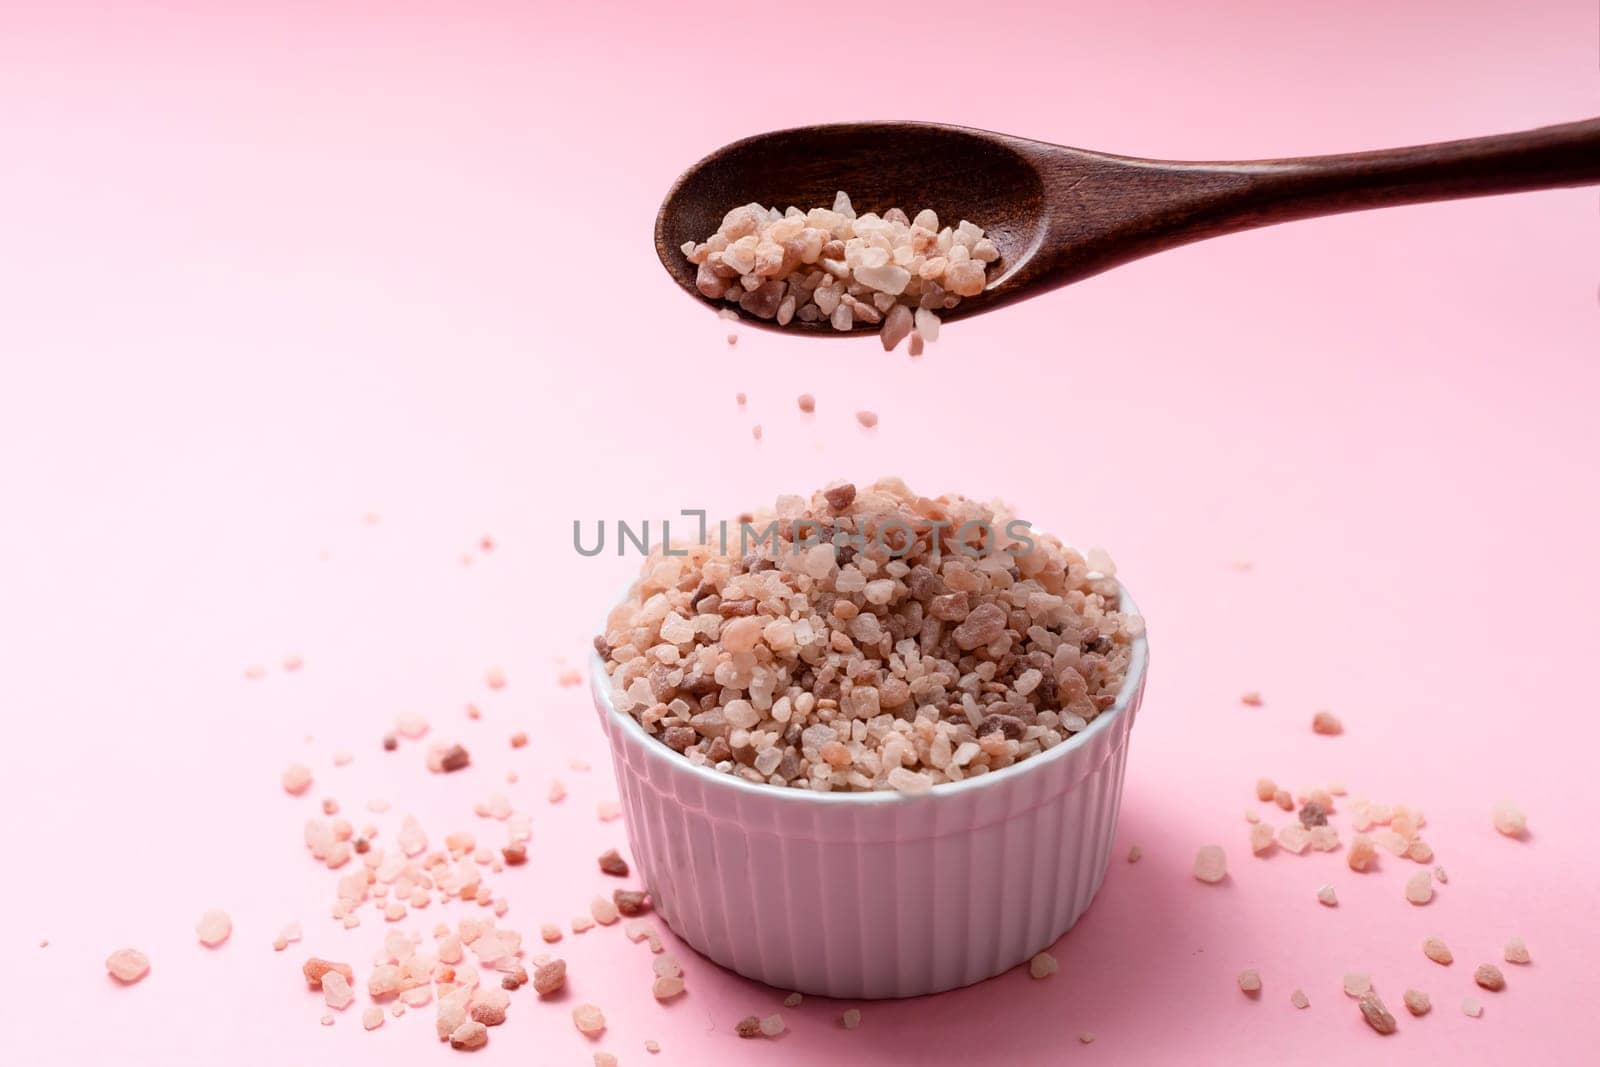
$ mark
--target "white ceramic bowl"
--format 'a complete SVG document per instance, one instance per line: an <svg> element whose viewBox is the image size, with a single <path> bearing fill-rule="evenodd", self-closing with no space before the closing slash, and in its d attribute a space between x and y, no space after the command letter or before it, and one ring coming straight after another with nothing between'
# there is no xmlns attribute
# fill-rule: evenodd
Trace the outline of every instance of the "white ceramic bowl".
<svg viewBox="0 0 1600 1067"><path fill-rule="evenodd" d="M825 793L753 783L693 764L652 737L611 703L609 679L597 654L590 665L594 700L610 744L633 856L659 916L692 948L731 970L779 989L840 998L910 997L970 985L1018 965L1059 938L1087 910L1107 871L1120 804L1129 732L1141 701L1147 665L1147 641L1139 636L1117 702L1071 739L1007 768L910 796L893 792ZM1123 611L1138 611L1123 589Z"/></svg>

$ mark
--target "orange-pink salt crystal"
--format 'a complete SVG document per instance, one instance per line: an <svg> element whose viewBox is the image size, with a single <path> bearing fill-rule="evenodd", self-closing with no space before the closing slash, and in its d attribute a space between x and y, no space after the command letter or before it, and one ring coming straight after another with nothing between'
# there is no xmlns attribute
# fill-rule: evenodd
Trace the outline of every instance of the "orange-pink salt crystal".
<svg viewBox="0 0 1600 1067"><path fill-rule="evenodd" d="M196 926L197 934L201 942L209 947L220 945L228 939L232 929L231 917L225 912L219 909L211 909L204 912Z"/></svg>
<svg viewBox="0 0 1600 1067"><path fill-rule="evenodd" d="M312 773L310 769L302 764L294 763L285 769L281 777L283 788L292 795L300 795L305 793L310 787L312 783Z"/></svg>
<svg viewBox="0 0 1600 1067"><path fill-rule="evenodd" d="M106 959L106 967L109 974L122 984L131 984L138 982L149 972L150 966L148 957L137 949L124 948L115 951Z"/></svg>

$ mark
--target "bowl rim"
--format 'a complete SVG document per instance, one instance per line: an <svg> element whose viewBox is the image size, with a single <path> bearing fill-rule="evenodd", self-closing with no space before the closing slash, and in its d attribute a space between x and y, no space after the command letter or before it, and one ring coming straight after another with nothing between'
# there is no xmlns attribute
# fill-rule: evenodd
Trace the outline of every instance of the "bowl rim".
<svg viewBox="0 0 1600 1067"><path fill-rule="evenodd" d="M839 805L899 805L952 803L984 788L997 788L1068 758L1114 726L1116 720L1128 714L1142 688L1148 661L1148 637L1143 629L1135 639L1129 665L1113 706L1095 717L1085 729L1045 751L1004 768L954 782L938 783L926 792L910 794L891 789L863 791L821 791L757 783L692 762L670 749L657 737L648 733L636 718L617 709L611 698L610 677L597 650L590 650L590 689L611 728L618 728L641 743L648 758L664 760L674 773L686 772L698 777L708 789L727 789L750 796L768 798L780 803ZM1143 615L1124 585L1118 580L1121 610ZM608 732L608 741L615 752L616 744Z"/></svg>

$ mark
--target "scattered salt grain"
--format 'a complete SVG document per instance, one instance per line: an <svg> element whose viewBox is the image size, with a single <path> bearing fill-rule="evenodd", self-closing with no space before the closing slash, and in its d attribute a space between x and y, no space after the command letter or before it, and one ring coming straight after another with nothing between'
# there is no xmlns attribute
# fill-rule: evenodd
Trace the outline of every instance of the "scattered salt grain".
<svg viewBox="0 0 1600 1067"><path fill-rule="evenodd" d="M1096 1036L1093 1032L1086 1032L1079 1032L1078 1039L1081 1044L1088 1045L1094 1043Z"/></svg>
<svg viewBox="0 0 1600 1067"><path fill-rule="evenodd" d="M793 992L784 998L783 1003L785 1007L792 1008L800 1006L803 1002L803 995L798 992Z"/></svg>
<svg viewBox="0 0 1600 1067"><path fill-rule="evenodd" d="M197 934L201 943L209 947L218 946L227 940L232 930L231 918L226 912L219 909L210 909L202 915L196 927Z"/></svg>
<svg viewBox="0 0 1600 1067"><path fill-rule="evenodd" d="M106 967L109 974L122 984L132 984L138 982L149 972L150 966L148 957L140 951L129 948L115 950L106 960Z"/></svg>
<svg viewBox="0 0 1600 1067"><path fill-rule="evenodd" d="M1277 794L1277 784L1270 778L1259 778L1256 784L1256 797L1263 802L1272 802Z"/></svg>
<svg viewBox="0 0 1600 1067"><path fill-rule="evenodd" d="M502 669L497 667L491 667L485 673L485 682L488 687L493 690L498 690L504 688L507 683L506 675Z"/></svg>
<svg viewBox="0 0 1600 1067"><path fill-rule="evenodd" d="M601 821L612 821L620 817L621 813L620 805L614 801L602 801L597 806L597 812L598 816Z"/></svg>
<svg viewBox="0 0 1600 1067"><path fill-rule="evenodd" d="M484 1046L488 1040L488 1031L484 1024L475 1020L469 1019L460 1024L449 1036L449 1043L453 1049L470 1051Z"/></svg>
<svg viewBox="0 0 1600 1067"><path fill-rule="evenodd" d="M610 925L616 923L619 918L619 910L613 901L597 895L590 901L590 911L595 921L602 925Z"/></svg>
<svg viewBox="0 0 1600 1067"><path fill-rule="evenodd" d="M1206 845L1198 849L1193 866L1193 876L1203 882L1214 884L1222 881L1226 875L1226 858L1223 849L1216 845Z"/></svg>
<svg viewBox="0 0 1600 1067"><path fill-rule="evenodd" d="M383 1025L385 1018L383 1009L376 1005L369 1005L363 1010L362 1025L368 1031L375 1029Z"/></svg>
<svg viewBox="0 0 1600 1067"><path fill-rule="evenodd" d="M1528 964L1532 959L1523 938L1516 935L1507 941L1504 948L1504 961L1515 964Z"/></svg>
<svg viewBox="0 0 1600 1067"><path fill-rule="evenodd" d="M735 1024L735 1033L741 1038L754 1038L761 1035L761 1018L751 1015L743 1018Z"/></svg>
<svg viewBox="0 0 1600 1067"><path fill-rule="evenodd" d="M621 877L627 877L629 873L629 866L616 849L609 849L598 858L599 869L606 874Z"/></svg>
<svg viewBox="0 0 1600 1067"><path fill-rule="evenodd" d="M330 971L322 977L322 987L325 1003L336 1010L342 1010L350 1004L354 997L354 993L349 982L343 974L338 971Z"/></svg>
<svg viewBox="0 0 1600 1067"><path fill-rule="evenodd" d="M1371 984L1370 975L1364 972L1349 972L1344 975L1343 986L1345 994L1352 997L1359 997L1371 990Z"/></svg>
<svg viewBox="0 0 1600 1067"><path fill-rule="evenodd" d="M312 773L309 768L301 764L295 763L286 768L281 777L283 788L292 795L302 795L309 789L312 783Z"/></svg>
<svg viewBox="0 0 1600 1067"><path fill-rule="evenodd" d="M1317 899L1325 906L1332 907L1337 905L1337 898L1335 889L1332 884L1325 884L1317 890Z"/></svg>
<svg viewBox="0 0 1600 1067"><path fill-rule="evenodd" d="M1482 1012L1482 1005L1475 997L1467 997L1463 999L1461 1006L1463 1013L1470 1017L1476 1018L1481 1016Z"/></svg>
<svg viewBox="0 0 1600 1067"><path fill-rule="evenodd" d="M875 427L878 423L878 416L875 412L868 410L863 410L856 413L856 419L861 426L869 429Z"/></svg>
<svg viewBox="0 0 1600 1067"><path fill-rule="evenodd" d="M1432 877L1429 871L1420 871L1410 876L1407 880L1405 886L1405 897L1411 904L1418 905L1427 904L1433 897Z"/></svg>
<svg viewBox="0 0 1600 1067"><path fill-rule="evenodd" d="M852 1008L843 1012L842 1019L842 1023L845 1029L850 1030L854 1030L860 1025L861 1019L861 1010Z"/></svg>
<svg viewBox="0 0 1600 1067"><path fill-rule="evenodd" d="M1142 849L1137 845L1131 846L1127 858L1127 862L1132 863L1137 863L1142 857Z"/></svg>
<svg viewBox="0 0 1600 1067"><path fill-rule="evenodd" d="M1278 844L1287 851L1297 854L1305 852L1310 842L1310 832L1299 822L1285 824L1278 832L1277 837Z"/></svg>
<svg viewBox="0 0 1600 1067"><path fill-rule="evenodd" d="M1055 957L1047 952L1039 952L1029 960L1029 973L1033 979L1042 979L1058 973L1059 965Z"/></svg>
<svg viewBox="0 0 1600 1067"><path fill-rule="evenodd" d="M815 400L812 394L805 393L798 396L797 403L800 411L809 414L815 412Z"/></svg>
<svg viewBox="0 0 1600 1067"><path fill-rule="evenodd" d="M1474 973L1474 980L1476 984L1485 989L1498 992L1505 988L1506 982L1502 973L1495 965L1486 963L1479 966Z"/></svg>
<svg viewBox="0 0 1600 1067"><path fill-rule="evenodd" d="M652 987L652 996L659 1001L665 1001L684 993L685 983L682 977L674 975L663 975L655 978Z"/></svg>
<svg viewBox="0 0 1600 1067"><path fill-rule="evenodd" d="M1359 1007L1368 1025L1379 1034L1388 1035L1396 1032L1397 1024L1393 1015L1389 1012L1375 992L1369 990L1361 996Z"/></svg>
<svg viewBox="0 0 1600 1067"><path fill-rule="evenodd" d="M1363 872L1369 870L1376 858L1376 850L1373 840L1368 836L1358 833L1352 841L1347 858L1348 865L1352 870Z"/></svg>
<svg viewBox="0 0 1600 1067"><path fill-rule="evenodd" d="M1241 703L1248 706L1261 706L1263 703L1263 698L1259 692L1252 691L1246 693L1241 696Z"/></svg>
<svg viewBox="0 0 1600 1067"><path fill-rule="evenodd" d="M1509 801L1501 801L1493 808L1493 823L1496 830L1505 836L1520 837L1526 832L1526 818L1523 812L1514 804Z"/></svg>
<svg viewBox="0 0 1600 1067"><path fill-rule="evenodd" d="M602 1012L597 1006L585 1003L573 1009L572 1015L575 1026L581 1032L588 1036L595 1036L605 1029L605 1020Z"/></svg>
<svg viewBox="0 0 1600 1067"><path fill-rule="evenodd" d="M1296 988L1291 995L1291 1003L1298 1009L1306 1009L1309 1005L1309 1000L1302 989Z"/></svg>
<svg viewBox="0 0 1600 1067"><path fill-rule="evenodd" d="M760 1032L767 1037L775 1037L783 1033L785 1029L785 1024L780 1014L774 1013L760 1020Z"/></svg>
<svg viewBox="0 0 1600 1067"><path fill-rule="evenodd" d="M656 1041L652 1039L644 1041L644 1046L647 1052L653 1054L659 1053L660 1049L660 1044Z"/></svg>
<svg viewBox="0 0 1600 1067"><path fill-rule="evenodd" d="M566 964L563 959L557 958L536 965L532 979L535 991L541 996L548 996L559 990L565 984Z"/></svg>
<svg viewBox="0 0 1600 1067"><path fill-rule="evenodd" d="M1427 993L1409 987L1403 994L1403 1000L1408 1011L1415 1016L1421 1016L1431 1010L1431 1001Z"/></svg>
<svg viewBox="0 0 1600 1067"><path fill-rule="evenodd" d="M1262 855L1271 851L1276 845L1276 833L1270 825L1260 822L1256 822L1251 825L1249 832L1249 841L1252 852L1257 855Z"/></svg>
<svg viewBox="0 0 1600 1067"><path fill-rule="evenodd" d="M1446 943L1440 937L1430 936L1423 941L1423 950L1425 955L1434 962L1443 965L1450 965L1453 961L1453 954Z"/></svg>
<svg viewBox="0 0 1600 1067"><path fill-rule="evenodd" d="M1256 995L1262 990L1262 982L1258 971L1254 969L1246 969L1239 974L1238 979L1239 988L1247 995Z"/></svg>
<svg viewBox="0 0 1600 1067"><path fill-rule="evenodd" d="M1337 735L1342 733L1343 729L1341 721L1329 711L1317 711L1313 717L1312 726L1314 732L1321 735Z"/></svg>

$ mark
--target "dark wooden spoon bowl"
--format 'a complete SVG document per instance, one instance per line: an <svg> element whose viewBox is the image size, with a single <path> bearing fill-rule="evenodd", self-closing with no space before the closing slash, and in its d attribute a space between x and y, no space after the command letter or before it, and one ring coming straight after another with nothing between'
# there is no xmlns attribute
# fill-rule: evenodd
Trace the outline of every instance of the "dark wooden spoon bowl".
<svg viewBox="0 0 1600 1067"><path fill-rule="evenodd" d="M983 228L1002 254L984 292L940 314L946 322L989 311L1147 255L1193 241L1292 220L1399 204L1600 183L1600 118L1511 134L1348 155L1240 162L1175 162L1115 156L963 127L911 122L876 122L805 127L759 135L730 144L690 167L671 187L655 219L657 256L677 283L697 299L715 308L738 306L704 297L695 287L695 269L680 248L714 234L727 210L750 202L803 209L831 205L836 191L847 191L858 213L932 208L947 225L964 218ZM874 325L836 332L828 323L795 320L780 329L821 337L877 332ZM775 323L739 312L750 324L776 327Z"/></svg>

